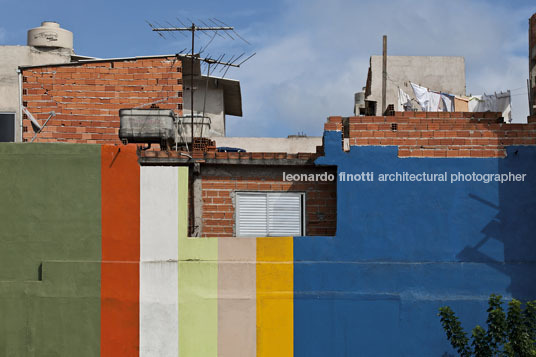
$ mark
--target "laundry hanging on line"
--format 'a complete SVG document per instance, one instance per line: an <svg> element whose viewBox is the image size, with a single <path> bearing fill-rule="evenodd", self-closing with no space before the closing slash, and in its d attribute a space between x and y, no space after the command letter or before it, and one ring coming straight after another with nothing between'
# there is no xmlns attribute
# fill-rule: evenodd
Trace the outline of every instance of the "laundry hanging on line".
<svg viewBox="0 0 536 357"><path fill-rule="evenodd" d="M417 102L423 111L434 112L441 110L448 112L497 112L502 113L502 116L506 122L511 122L511 94L509 90L505 92L496 93L491 95L463 96L457 96L447 93L440 93L410 82L412 88ZM399 103L404 103L408 101L407 94L399 88ZM399 104L398 110L407 110L405 106Z"/></svg>
<svg viewBox="0 0 536 357"><path fill-rule="evenodd" d="M511 95L510 90L505 91L507 92L502 92L489 95L485 94L477 96L473 96L469 102L469 111L474 112L498 112L502 113L502 117L508 122L511 122Z"/></svg>
<svg viewBox="0 0 536 357"><path fill-rule="evenodd" d="M416 84L410 82L410 84L412 88L417 101L423 111L428 111L427 108L429 107L430 97L429 93L428 88L422 87Z"/></svg>
<svg viewBox="0 0 536 357"><path fill-rule="evenodd" d="M431 112L435 112L439 110L439 105L441 98L440 94L436 92L430 91L428 88L420 86L414 83L410 82L410 84L414 92L417 101L421 107L423 111Z"/></svg>
<svg viewBox="0 0 536 357"><path fill-rule="evenodd" d="M427 109L428 112L435 112L439 111L440 102L441 100L441 96L439 93L431 91L429 91L429 98L430 96L429 106Z"/></svg>
<svg viewBox="0 0 536 357"><path fill-rule="evenodd" d="M470 98L455 96L454 99L454 111L457 112L469 112L469 104Z"/></svg>
<svg viewBox="0 0 536 357"><path fill-rule="evenodd" d="M411 102L411 97L400 88L398 88L398 96L397 107L397 111L409 111L413 110L413 106Z"/></svg>
<svg viewBox="0 0 536 357"><path fill-rule="evenodd" d="M441 93L441 98L444 112L453 112L454 110L454 99L455 97L449 94L445 93Z"/></svg>

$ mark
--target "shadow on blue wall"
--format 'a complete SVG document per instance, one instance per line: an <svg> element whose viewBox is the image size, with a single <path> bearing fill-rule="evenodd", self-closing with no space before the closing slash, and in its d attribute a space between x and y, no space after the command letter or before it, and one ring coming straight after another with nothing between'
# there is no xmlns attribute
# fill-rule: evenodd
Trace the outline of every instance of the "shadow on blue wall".
<svg viewBox="0 0 536 357"><path fill-rule="evenodd" d="M337 235L333 237L296 237L294 242L295 336L295 356L440 356L455 354L445 337L437 316L439 306L449 305L457 312L467 330L485 322L488 296L492 293L523 299L536 299L536 285L530 281L536 273L536 244L533 238L536 227L536 147L509 147L507 158L398 158L396 147L352 147L348 154L341 150L340 132L325 132L325 156L317 160L317 165L337 165L339 174L374 173L374 181L339 181L337 189ZM524 182L450 182L451 175L473 174L499 174L506 173L527 174ZM394 174L398 173L446 174L447 182L379 182L379 173Z"/></svg>
<svg viewBox="0 0 536 357"><path fill-rule="evenodd" d="M536 239L534 239L536 230L536 183L534 179L536 159L535 150L531 147L508 147L507 152L507 159L498 159L498 172L503 175L512 172L527 173L526 182L507 182L500 184L498 190L499 195L498 206L474 194L468 194L471 198L484 205L490 206L499 213L482 229L483 238L474 245L467 245L455 256L461 261L485 262L498 271L510 277L511 281L509 286L506 290L513 297L524 300L533 299L536 295L536 286L533 280L533 275L527 274L522 268L536 261ZM499 260L482 252L484 247L493 242L500 242L503 247L503 259Z"/></svg>

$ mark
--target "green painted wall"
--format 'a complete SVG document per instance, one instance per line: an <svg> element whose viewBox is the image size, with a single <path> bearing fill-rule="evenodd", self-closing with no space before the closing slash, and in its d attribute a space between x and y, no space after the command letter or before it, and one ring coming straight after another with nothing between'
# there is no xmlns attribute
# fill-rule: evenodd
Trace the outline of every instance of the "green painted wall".
<svg viewBox="0 0 536 357"><path fill-rule="evenodd" d="M0 356L96 356L100 354L100 268L101 252L100 147L93 145L45 144L24 144L2 143L0 147L0 215L1 219L0 240Z"/></svg>
<svg viewBox="0 0 536 357"><path fill-rule="evenodd" d="M217 356L218 336L218 240L213 238L187 238L188 172L188 167L178 167L179 192L178 203L179 207L178 232L178 255L179 259L178 273L179 329L179 356L201 356L206 357Z"/></svg>

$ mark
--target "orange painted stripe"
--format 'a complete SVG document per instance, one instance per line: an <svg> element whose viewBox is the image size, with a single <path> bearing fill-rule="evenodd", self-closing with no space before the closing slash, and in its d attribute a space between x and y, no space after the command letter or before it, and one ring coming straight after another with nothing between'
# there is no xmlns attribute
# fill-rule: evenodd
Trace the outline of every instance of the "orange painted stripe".
<svg viewBox="0 0 536 357"><path fill-rule="evenodd" d="M136 148L121 146L101 146L101 215L102 237L101 290L101 356L139 356L139 284L140 230L140 171L137 159Z"/></svg>

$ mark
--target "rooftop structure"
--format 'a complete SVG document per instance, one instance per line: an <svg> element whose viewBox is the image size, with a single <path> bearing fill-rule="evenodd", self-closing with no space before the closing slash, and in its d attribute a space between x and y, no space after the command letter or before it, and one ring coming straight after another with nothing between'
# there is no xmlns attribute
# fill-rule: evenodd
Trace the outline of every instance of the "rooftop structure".
<svg viewBox="0 0 536 357"><path fill-rule="evenodd" d="M186 81L183 89L182 76L190 76L189 56L165 55L104 59L75 55L73 48L73 34L54 22L46 21L39 27L28 31L28 46L0 46L0 134L0 141L16 141L31 140L35 134L34 128L40 128L53 111L53 116L47 126L34 140L40 141L93 142L104 140L112 142L112 138L103 139L101 134L116 134L119 127L118 109L154 105L162 107L171 104L186 125L190 121L190 80ZM200 63L196 58L194 65L194 115L197 120L204 116L207 129L203 136L226 136L226 115L242 116L241 90L239 81L223 78L201 76ZM149 59L157 60L165 58L188 65L179 65L181 71L162 79L162 71L150 68L147 64ZM171 91L175 92L167 103L162 103L166 97ZM22 112L23 107L30 112L31 117ZM127 62L137 62L135 66L128 67ZM35 119L34 126L30 126L30 119ZM182 77L168 81L178 75ZM23 124L23 117L29 120Z"/></svg>
<svg viewBox="0 0 536 357"><path fill-rule="evenodd" d="M19 66L51 64L75 62L81 59L85 59L89 57L76 55L73 48L73 34L69 31L62 28L57 22L45 21L39 27L28 30L28 41L26 46L0 46L0 142L22 141L21 124L22 114L21 110L20 89L22 85Z"/></svg>
<svg viewBox="0 0 536 357"><path fill-rule="evenodd" d="M0 326L6 348L18 355L30 349L71 356L76 354L145 355L157 350L159 355L231 355L266 356L301 355L365 355L384 356L453 354L436 313L444 304L463 312L464 325L472 326L485 320L488 295L494 293L525 300L536 298L536 288L530 282L536 271L534 232L535 199L536 117L530 117L528 124L507 124L500 121L500 113L437 113L407 112L389 116L330 117L325 126L323 143L314 154L215 152L142 151L127 145L0 144L0 167L4 184L11 189L0 191L6 225L0 232L0 314L10 323Z"/></svg>
<svg viewBox="0 0 536 357"><path fill-rule="evenodd" d="M465 95L466 88L465 71L465 61L463 57L455 56L387 56L387 72L386 105L396 105L398 98L398 88L403 89L411 98L416 99L409 83L411 82L430 89L456 95ZM382 56L371 56L363 100L368 102L368 115L381 115L382 91ZM355 114L361 114L357 108ZM363 107L365 103L360 103Z"/></svg>

